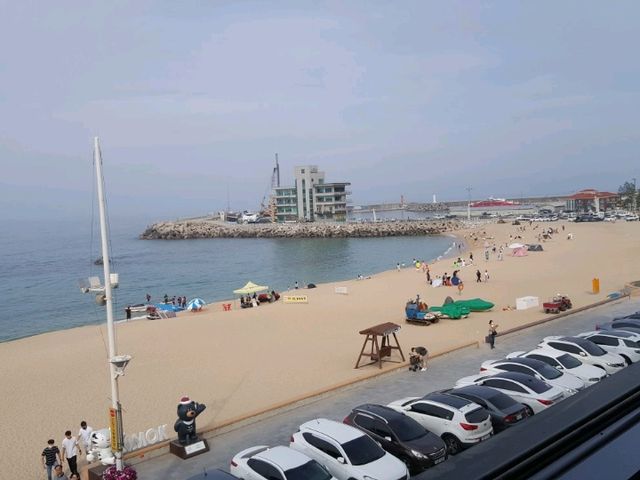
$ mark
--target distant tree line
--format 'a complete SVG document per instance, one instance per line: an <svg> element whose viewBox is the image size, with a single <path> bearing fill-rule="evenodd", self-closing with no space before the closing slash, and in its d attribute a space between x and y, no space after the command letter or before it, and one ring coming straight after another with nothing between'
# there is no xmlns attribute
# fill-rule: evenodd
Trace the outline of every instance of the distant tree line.
<svg viewBox="0 0 640 480"><path fill-rule="evenodd" d="M619 187L618 191L619 197L619 205L627 209L637 208L638 205L640 205L640 196L636 188L636 184L633 182L627 181Z"/></svg>

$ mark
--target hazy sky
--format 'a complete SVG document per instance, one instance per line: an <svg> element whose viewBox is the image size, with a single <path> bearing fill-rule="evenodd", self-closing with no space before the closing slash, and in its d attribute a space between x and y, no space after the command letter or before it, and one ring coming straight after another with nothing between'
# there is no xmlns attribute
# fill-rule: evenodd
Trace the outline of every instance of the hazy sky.
<svg viewBox="0 0 640 480"><path fill-rule="evenodd" d="M587 187L611 189L640 174L639 1L562 1L499 2L409 1L272 2L218 1L0 1L0 216L71 216L88 211L92 197L92 136L101 137L109 201L113 211L154 218L203 213L226 207L228 187L232 209L257 208L269 185L274 153L279 152L283 183L291 183L294 165L314 163L326 172L327 181L352 181L352 202L397 201L402 193L408 201L466 198L465 186L472 185L474 198L564 193Z"/></svg>

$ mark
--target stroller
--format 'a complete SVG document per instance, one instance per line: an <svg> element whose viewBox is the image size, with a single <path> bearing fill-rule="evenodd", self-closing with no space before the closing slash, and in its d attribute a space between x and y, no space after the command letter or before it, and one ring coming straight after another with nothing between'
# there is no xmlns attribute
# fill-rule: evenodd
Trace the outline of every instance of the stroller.
<svg viewBox="0 0 640 480"><path fill-rule="evenodd" d="M410 367L409 365L409 370L415 372L420 370L422 366L422 360L427 357L428 352L426 348L422 346L413 347L410 354L409 359Z"/></svg>

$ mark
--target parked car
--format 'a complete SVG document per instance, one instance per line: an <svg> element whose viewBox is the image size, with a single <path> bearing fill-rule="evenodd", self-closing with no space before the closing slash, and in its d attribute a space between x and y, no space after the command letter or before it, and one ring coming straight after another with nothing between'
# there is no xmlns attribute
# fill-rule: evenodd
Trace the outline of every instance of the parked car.
<svg viewBox="0 0 640 480"><path fill-rule="evenodd" d="M543 362L560 371L567 372L575 376L584 381L587 386L593 385L603 379L608 375L604 370L582 362L582 361L562 351L542 348L538 348L529 352L519 351L507 355L507 358L514 358L518 357L535 359Z"/></svg>
<svg viewBox="0 0 640 480"><path fill-rule="evenodd" d="M493 433L493 428L489 414L484 408L470 400L446 394L434 392L422 397L410 397L392 402L387 406L415 420L427 430L441 437L446 444L449 455L455 455L464 449L490 438Z"/></svg>
<svg viewBox="0 0 640 480"><path fill-rule="evenodd" d="M386 451L369 436L358 429L342 423L326 419L320 418L303 423L296 432L292 435L290 441L290 447L312 458L324 466L337 480L408 480L409 474L406 465L400 460Z"/></svg>
<svg viewBox="0 0 640 480"><path fill-rule="evenodd" d="M508 358L503 360L488 360L482 363L480 372L498 373L504 371L518 372L531 375L554 386L556 386L564 390L567 395L572 395L585 388L585 382L571 374L560 371L539 360L527 358Z"/></svg>
<svg viewBox="0 0 640 480"><path fill-rule="evenodd" d="M604 330L582 333L577 336L584 338L596 344L609 353L619 354L625 361L627 365L640 361L640 335L622 330Z"/></svg>
<svg viewBox="0 0 640 480"><path fill-rule="evenodd" d="M360 429L369 435L375 440L380 443L383 449L405 462L411 474L416 474L447 459L447 450L444 442L436 435L426 429L413 419L400 413L389 407L380 405L365 404L354 408L350 414L344 419L345 423Z"/></svg>
<svg viewBox="0 0 640 480"><path fill-rule="evenodd" d="M513 372L503 372L492 375L477 375L462 378L456 382L456 387L461 387L469 385L480 385L493 388L506 394L515 400L525 405L530 416L540 412L565 398L565 394L560 388L551 386L547 383L525 374Z"/></svg>
<svg viewBox="0 0 640 480"><path fill-rule="evenodd" d="M632 317L628 318L622 317L609 322L596 324L595 329L598 330L621 330L630 332L640 334L640 319L634 318ZM636 313L631 315L637 315Z"/></svg>
<svg viewBox="0 0 640 480"><path fill-rule="evenodd" d="M519 423L529 416L527 410L523 404L516 401L509 396L495 389L489 387L474 385L463 387L444 390L440 392L457 396L471 401L483 407L489 413L493 428L495 434L509 427Z"/></svg>
<svg viewBox="0 0 640 480"><path fill-rule="evenodd" d="M608 353L600 347L594 343L582 338L576 337L549 336L544 338L542 342L537 346L565 352L584 362L603 369L609 374L613 374L623 369L626 365L624 359L616 354Z"/></svg>
<svg viewBox="0 0 640 480"><path fill-rule="evenodd" d="M243 450L234 456L230 465L230 473L236 477L245 480L336 480L326 468L302 453L286 446L276 446L271 448L267 446L256 446Z"/></svg>
<svg viewBox="0 0 640 480"><path fill-rule="evenodd" d="M614 320L619 320L617 321L624 320L640 320L640 311L620 317L615 318Z"/></svg>

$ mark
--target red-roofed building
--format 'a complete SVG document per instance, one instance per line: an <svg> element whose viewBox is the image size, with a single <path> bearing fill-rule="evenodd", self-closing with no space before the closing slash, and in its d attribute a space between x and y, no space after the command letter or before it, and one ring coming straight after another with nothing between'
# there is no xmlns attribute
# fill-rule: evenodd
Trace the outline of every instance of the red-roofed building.
<svg viewBox="0 0 640 480"><path fill-rule="evenodd" d="M567 209L572 211L581 212L588 212L592 211L597 213L615 208L618 198L618 194L610 192L603 192L592 189L584 189L567 198Z"/></svg>

